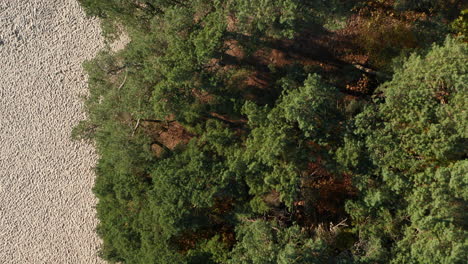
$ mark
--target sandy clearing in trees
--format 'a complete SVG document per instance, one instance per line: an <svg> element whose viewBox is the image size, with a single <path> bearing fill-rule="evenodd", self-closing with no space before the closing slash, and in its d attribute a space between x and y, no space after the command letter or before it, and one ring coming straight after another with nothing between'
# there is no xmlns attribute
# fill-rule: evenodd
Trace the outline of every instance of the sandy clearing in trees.
<svg viewBox="0 0 468 264"><path fill-rule="evenodd" d="M0 0L0 262L17 264L60 263L103 263L96 255L100 242L95 233L96 220L94 206L96 202L91 190L94 179L93 168L96 158L92 148L84 144L70 141L71 128L84 116L81 110L82 102L78 97L86 91L86 78L81 67L82 62L93 57L103 46L98 21L86 19L76 0Z"/></svg>

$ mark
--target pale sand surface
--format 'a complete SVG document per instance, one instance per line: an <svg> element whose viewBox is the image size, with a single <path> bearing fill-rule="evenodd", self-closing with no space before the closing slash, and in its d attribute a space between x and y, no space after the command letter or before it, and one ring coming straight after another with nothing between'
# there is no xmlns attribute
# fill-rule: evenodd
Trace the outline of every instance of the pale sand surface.
<svg viewBox="0 0 468 264"><path fill-rule="evenodd" d="M100 241L96 235L95 200L91 190L94 180L93 167L96 160L92 147L70 140L71 128L85 115L81 112L82 102L78 96L86 92L86 78L81 67L82 62L93 57L103 45L98 21L86 19L76 0L0 0L0 263L28 264L47 263L102 263L96 254Z"/></svg>

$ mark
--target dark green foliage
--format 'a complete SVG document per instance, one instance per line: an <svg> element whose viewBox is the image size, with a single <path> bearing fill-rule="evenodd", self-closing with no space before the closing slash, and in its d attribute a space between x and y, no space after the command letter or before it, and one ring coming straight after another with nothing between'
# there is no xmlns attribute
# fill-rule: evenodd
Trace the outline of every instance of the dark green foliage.
<svg viewBox="0 0 468 264"><path fill-rule="evenodd" d="M100 17L109 40L125 30L132 41L120 52L104 51L85 65L89 78L89 93L84 104L88 117L74 129L73 137L95 142L99 156L94 192L99 201L96 209L100 221L97 232L103 240L100 256L113 263L285 263L462 263L467 257L466 222L468 171L466 147L467 141L467 46L450 37L444 44L423 52L431 40L442 38L447 26L440 17L450 17L451 10L441 7L440 1L396 1L394 6L406 10L423 9L433 16L425 24L407 28L408 21L400 21L396 29L420 30L411 41L420 41L421 55L413 55L394 71L393 79L379 87L371 101L372 88L366 92L349 89L341 74L375 83L382 79L380 69L373 70L344 59L350 51L359 60L362 50L347 45L347 39L338 40L343 32L331 32L325 29L348 27L344 32L352 31L355 17L344 23L354 8L365 6L363 1L239 0L79 0L88 14ZM393 48L388 60L409 50L374 41L371 48L378 50L385 46ZM392 9L376 15L375 24L395 20ZM431 22L441 26L444 30L427 27ZM404 32L388 36L407 37ZM375 27L359 25L370 32ZM381 31L371 39L380 40Z"/></svg>
<svg viewBox="0 0 468 264"><path fill-rule="evenodd" d="M327 260L326 253L326 245L323 241L310 239L302 232L298 226L292 226L288 228L284 228L277 225L273 222L257 221L250 223L246 223L238 227L237 232L237 237L238 243L232 251L230 258L226 263L239 264L247 263L258 264L277 264L322 263Z"/></svg>
<svg viewBox="0 0 468 264"><path fill-rule="evenodd" d="M194 229L203 227L208 228L210 223L208 217L209 208L214 206L214 198L217 197L221 198L228 195L229 190L226 190L227 180L222 176L225 169L222 162L218 161L213 157L201 151L193 140L181 154L162 160L158 163L158 167L152 172L153 184L153 189L151 193L150 204L154 206L153 213L156 220L167 235L173 235L179 233L185 229Z"/></svg>
<svg viewBox="0 0 468 264"><path fill-rule="evenodd" d="M238 19L243 31L248 32L261 32L269 36L279 38L283 37L292 38L298 25L304 18L301 8L305 8L301 1L293 0L281 0L277 1L273 0L262 1L261 3L245 0L240 0L238 1L232 1L231 8L236 15L237 20Z"/></svg>
<svg viewBox="0 0 468 264"><path fill-rule="evenodd" d="M466 62L468 58L468 50L466 45L452 39L447 39L443 47L436 46L424 57L413 55L405 63L402 68L396 70L393 80L381 86L385 96L385 102L368 108L356 118L356 133L365 138L363 143L348 144L347 148L365 144L374 169L356 178L363 193L363 200L349 204L349 211L356 218L360 232L364 250L374 254L368 254L365 258L390 259L395 263L427 263L461 263L466 260L467 234L465 219L467 200L460 188L466 185L467 127L466 102L468 70ZM355 162L350 163L354 166L359 164ZM372 220L371 225L365 223Z"/></svg>
<svg viewBox="0 0 468 264"><path fill-rule="evenodd" d="M301 171L308 162L313 160L312 150L307 147L307 142L312 141L325 145L330 142L336 131L340 118L340 114L337 108L339 98L338 93L334 88L323 83L317 75L312 75L305 80L304 85L293 90L287 91L280 98L273 109L267 106L259 107L248 101L244 106L243 111L247 116L252 130L246 141L246 147L243 158L247 168L246 172L248 176L246 180L253 194L264 194L273 188L281 193L281 198L290 208L297 197Z"/></svg>

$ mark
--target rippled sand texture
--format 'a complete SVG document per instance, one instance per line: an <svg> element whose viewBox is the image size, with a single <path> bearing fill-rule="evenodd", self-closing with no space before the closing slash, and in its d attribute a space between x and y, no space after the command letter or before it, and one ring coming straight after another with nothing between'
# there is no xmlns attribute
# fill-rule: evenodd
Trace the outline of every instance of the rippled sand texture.
<svg viewBox="0 0 468 264"><path fill-rule="evenodd" d="M82 101L78 98L86 91L86 78L81 67L82 62L93 57L103 45L97 20L86 19L76 0L0 0L0 263L28 264L47 263L101 263L97 256L97 250L100 242L94 231L97 222L94 209L95 200L91 191L94 179L92 168L96 159L92 147L79 143L70 141L71 128L84 117L81 111Z"/></svg>

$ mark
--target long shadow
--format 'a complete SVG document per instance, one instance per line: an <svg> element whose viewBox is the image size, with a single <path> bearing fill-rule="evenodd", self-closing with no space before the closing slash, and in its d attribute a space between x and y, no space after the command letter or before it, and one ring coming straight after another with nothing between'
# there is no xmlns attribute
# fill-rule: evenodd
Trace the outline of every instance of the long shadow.
<svg viewBox="0 0 468 264"><path fill-rule="evenodd" d="M345 38L341 35L330 31L317 24L309 24L306 29L301 32L293 39L283 39L277 40L264 37L260 38L237 33L230 33L229 38L236 40L242 48L243 45L254 45L256 51L265 50L276 50L283 54L286 63L282 65L275 65L268 60L268 52L260 56L254 52L249 56L242 57L238 57L223 53L220 62L223 65L231 65L239 67L247 67L251 69L255 69L256 73L251 79L255 79L259 85L254 84L248 86L246 90L257 98L265 97L264 100L258 100L260 104L273 100L280 94L273 89L274 83L269 64L273 64L275 67L285 69L293 64L298 63L304 65L320 65L319 73L326 79L334 81L330 82L344 93L359 97L367 96L373 92L374 88L367 92L352 91L346 88L346 84L355 82L364 74L371 78L375 78L366 72L357 68L353 65L355 62L342 60L346 55L353 54L360 55L362 53L361 49L352 42L350 38Z"/></svg>

